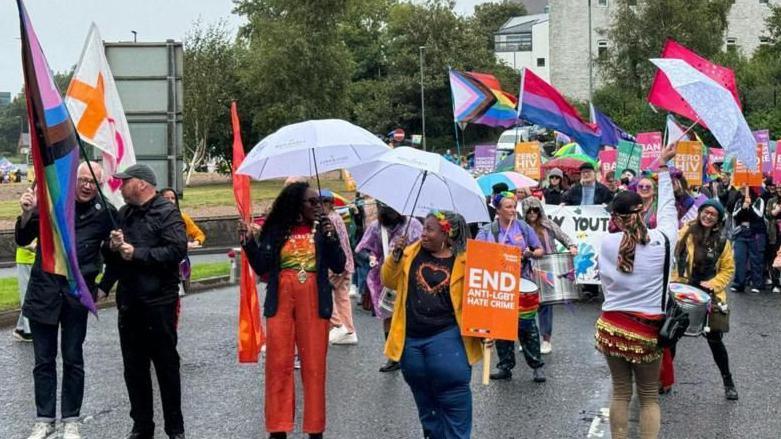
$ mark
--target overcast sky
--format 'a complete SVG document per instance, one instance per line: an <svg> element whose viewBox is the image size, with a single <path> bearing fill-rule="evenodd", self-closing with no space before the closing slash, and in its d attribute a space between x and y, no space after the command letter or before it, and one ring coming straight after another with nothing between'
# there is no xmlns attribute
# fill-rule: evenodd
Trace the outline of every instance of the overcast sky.
<svg viewBox="0 0 781 439"><path fill-rule="evenodd" d="M139 41L164 41L168 39L182 40L194 21L200 19L206 22L213 22L221 18L225 18L233 31L241 24L240 17L231 14L232 0L26 0L25 4L51 68L56 71L66 70L77 63L90 23L95 21L105 41L132 41L131 29L137 32ZM22 79L18 15L15 0L0 0L0 91L11 91L14 95L22 89ZM463 14L470 14L475 4L483 3L487 0L456 0L456 10Z"/></svg>

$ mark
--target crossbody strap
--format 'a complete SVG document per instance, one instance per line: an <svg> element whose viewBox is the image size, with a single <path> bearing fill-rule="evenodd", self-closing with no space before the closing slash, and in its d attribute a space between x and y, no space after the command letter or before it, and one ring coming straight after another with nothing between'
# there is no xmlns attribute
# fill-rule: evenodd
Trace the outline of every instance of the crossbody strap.
<svg viewBox="0 0 781 439"><path fill-rule="evenodd" d="M666 313L667 305L667 298L668 294L667 291L669 278L670 264L670 243L668 238L662 231L661 233L664 239L665 245L664 272L663 270L662 300L662 311Z"/></svg>

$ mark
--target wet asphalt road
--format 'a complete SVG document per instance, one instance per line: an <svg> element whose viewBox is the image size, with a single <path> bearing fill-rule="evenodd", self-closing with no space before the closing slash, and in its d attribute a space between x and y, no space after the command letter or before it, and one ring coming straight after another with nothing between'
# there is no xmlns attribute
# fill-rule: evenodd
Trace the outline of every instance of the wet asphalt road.
<svg viewBox="0 0 781 439"><path fill-rule="evenodd" d="M720 377L704 339L685 339L679 346L676 362L678 383L671 394L662 397L663 438L781 438L781 374L779 370L781 295L764 295L756 297L740 296L732 298L732 331L725 338L740 397L738 403L724 400ZM610 437L607 422L602 416L609 404L610 380L604 360L593 348L593 324L598 314L598 304L557 305L554 322L554 352L546 357L548 383L535 384L519 352L513 381L480 385L481 364L473 370L474 438L563 438ZM237 294L234 288L226 288L183 298L179 351L182 357L183 409L189 439L264 438L262 390L263 372L262 365L237 365L235 345ZM336 346L329 349L327 438L419 438L421 434L412 396L400 373L380 374L382 335L380 323L363 311L356 311L355 318L360 341L359 346ZM99 320L91 319L85 346L87 386L82 414L82 433L87 439L121 438L131 427L116 327L116 310L104 310ZM0 439L26 438L35 413L32 391L33 346L12 341L10 330L0 332ZM157 403L158 437L163 437L161 414ZM636 427L636 409L631 420ZM297 423L300 429L300 400ZM298 431L291 437L305 437Z"/></svg>

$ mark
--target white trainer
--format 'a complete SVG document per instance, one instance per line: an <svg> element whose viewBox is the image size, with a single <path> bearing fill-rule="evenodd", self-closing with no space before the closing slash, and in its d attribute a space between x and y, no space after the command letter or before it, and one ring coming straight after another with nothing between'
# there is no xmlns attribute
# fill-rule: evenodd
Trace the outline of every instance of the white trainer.
<svg viewBox="0 0 781 439"><path fill-rule="evenodd" d="M358 344L358 340L356 332L349 333L345 333L343 336L331 342L331 344L336 345L354 345Z"/></svg>
<svg viewBox="0 0 781 439"><path fill-rule="evenodd" d="M70 422L66 422L64 423L62 439L81 439L82 437L79 431L79 426L77 422L72 421Z"/></svg>
<svg viewBox="0 0 781 439"><path fill-rule="evenodd" d="M349 297L353 298L358 296L358 292L357 287L355 284L351 284L349 290Z"/></svg>
<svg viewBox="0 0 781 439"><path fill-rule="evenodd" d="M339 326L331 329L329 333L329 343L333 344L338 340L342 339L346 334L347 336L347 330L343 327L345 326Z"/></svg>
<svg viewBox="0 0 781 439"><path fill-rule="evenodd" d="M543 340L541 344L541 346L540 350L541 354L550 354L552 351L552 344L548 341Z"/></svg>
<svg viewBox="0 0 781 439"><path fill-rule="evenodd" d="M49 439L55 432L55 427L54 423L44 422L36 422L33 427L32 431L28 439Z"/></svg>

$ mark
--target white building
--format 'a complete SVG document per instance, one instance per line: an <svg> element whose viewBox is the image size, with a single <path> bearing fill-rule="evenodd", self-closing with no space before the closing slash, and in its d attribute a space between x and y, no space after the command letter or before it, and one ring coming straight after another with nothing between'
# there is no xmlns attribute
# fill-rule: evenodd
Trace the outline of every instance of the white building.
<svg viewBox="0 0 781 439"><path fill-rule="evenodd" d="M517 68L530 67L560 90L566 96L582 100L588 100L591 90L597 89L600 84L600 76L592 61L601 55L608 54L611 44L606 35L600 32L611 25L613 11L618 9L617 0L549 0L547 8L549 20L545 22L544 28L550 31L548 37L534 37L547 42L549 55L545 66L546 72L544 76L536 65L531 53L527 53L525 57L519 56L520 52L507 51L507 45L499 45L499 39L505 29L514 23L525 23L524 19L529 17L516 17L505 23L496 35L497 41L496 57L513 67L512 57L515 53L515 64ZM781 0L733 0L734 3L728 15L728 23L724 43L726 48L735 48L749 57L758 46L769 42L766 32L766 20L771 12L770 5L780 5ZM637 3L645 0L626 0Z"/></svg>
<svg viewBox="0 0 781 439"><path fill-rule="evenodd" d="M496 58L500 61L518 71L524 68L528 68L532 70L538 75L546 80L550 81L549 20L548 14L537 14L512 18L505 23L494 36Z"/></svg>

